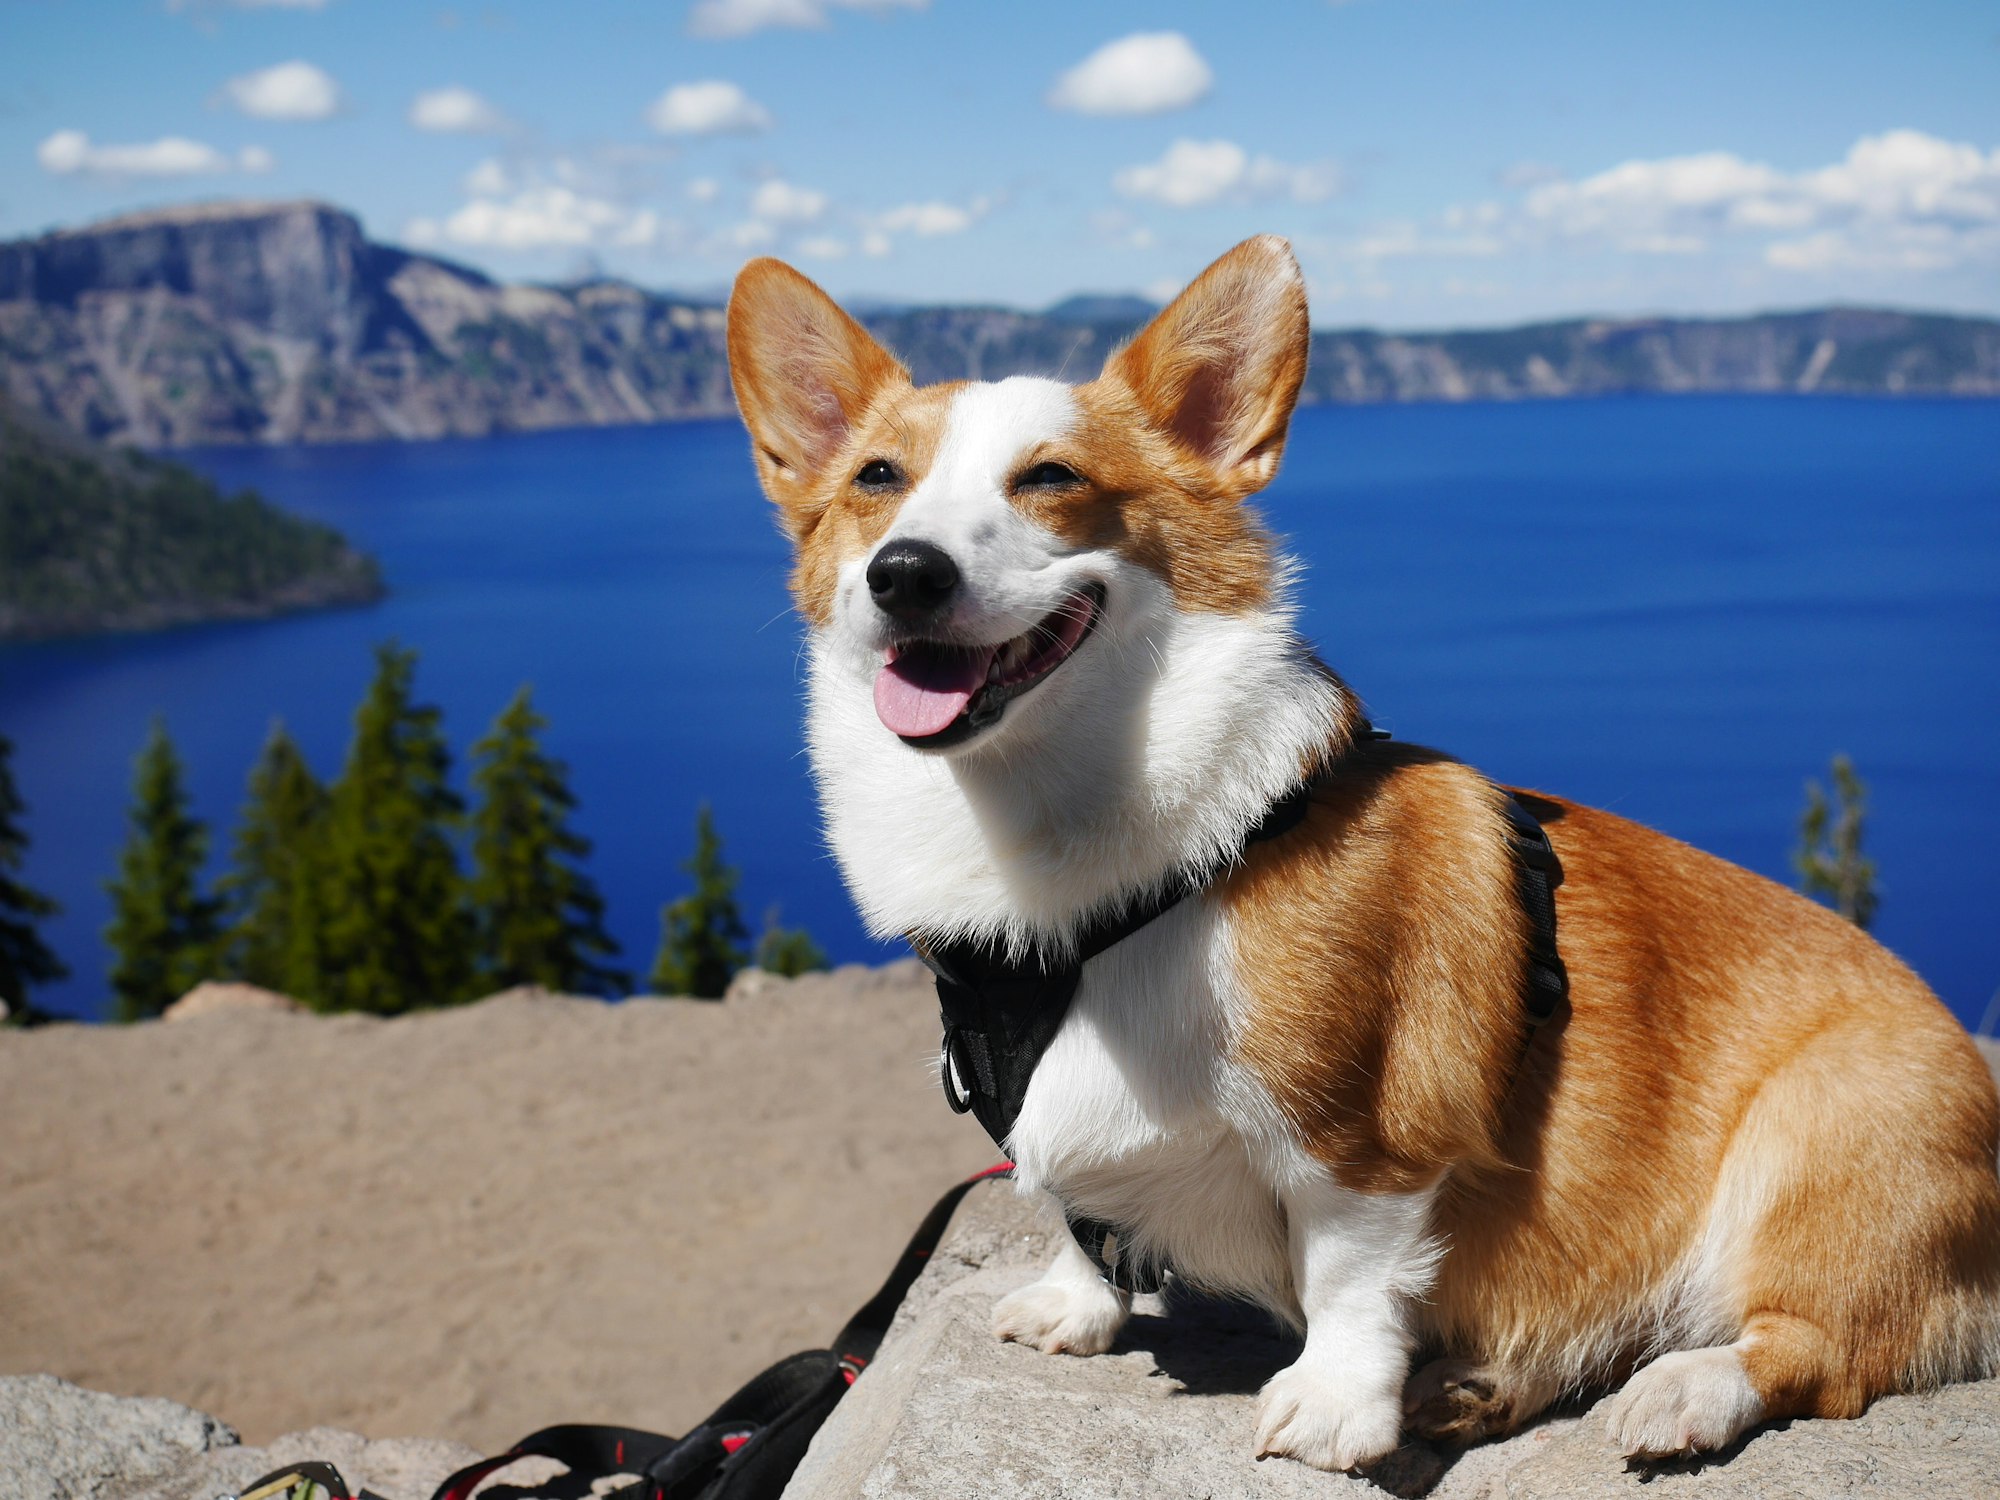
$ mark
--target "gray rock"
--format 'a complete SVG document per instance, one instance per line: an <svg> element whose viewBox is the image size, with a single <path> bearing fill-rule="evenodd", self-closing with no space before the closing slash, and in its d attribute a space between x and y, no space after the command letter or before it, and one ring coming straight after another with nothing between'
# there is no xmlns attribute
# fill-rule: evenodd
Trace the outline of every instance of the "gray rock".
<svg viewBox="0 0 2000 1500"><path fill-rule="evenodd" d="M122 1398L87 1390L48 1375L0 1376L0 1495L10 1500L94 1500L131 1494L134 1486L184 1469L201 1455L237 1444L237 1433L214 1418L161 1398Z"/></svg>
<svg viewBox="0 0 2000 1500"><path fill-rule="evenodd" d="M142 1481L115 1492L115 1500L213 1500L220 1495L237 1493L251 1482L284 1464L314 1459L332 1463L353 1488L384 1500L427 1500L446 1476L483 1456L462 1445L437 1439L371 1439L335 1428L316 1428L278 1438L266 1447L232 1447L215 1450L163 1476ZM504 1472L504 1482L531 1492L551 1476L563 1473L560 1466L548 1460L525 1460Z"/></svg>
<svg viewBox="0 0 2000 1500"><path fill-rule="evenodd" d="M161 1398L126 1398L88 1390L47 1375L0 1377L0 1496L7 1500L205 1500L234 1491L282 1464L313 1458L333 1463L349 1483L384 1500L427 1500L444 1476L482 1456L461 1445L432 1439L372 1440L325 1427L282 1437L266 1447L241 1447L237 1433L214 1417ZM506 1481L530 1493L562 1469L546 1460L526 1460L506 1472Z"/></svg>
<svg viewBox="0 0 2000 1500"><path fill-rule="evenodd" d="M2000 1495L2000 1380L1957 1386L1929 1396L1885 1398L1854 1422L1795 1421L1757 1432L1729 1454L1697 1462L1633 1467L1614 1455L1605 1441L1602 1402L1561 1412L1509 1440L1459 1452L1412 1443L1364 1479L1250 1456L1255 1392L1297 1352L1262 1313L1224 1303L1142 1298L1130 1325L1110 1354L1089 1359L1053 1357L993 1339L987 1326L994 1299L1039 1275L1056 1226L1003 1184L976 1189L907 1302L878 1357L820 1433L786 1494L788 1500L909 1500L976 1495L982 1500L1195 1500L1199 1497L1430 1494L1437 1500L1497 1500L1501 1497L1749 1497L1908 1496L1931 1500L1992 1500Z"/></svg>

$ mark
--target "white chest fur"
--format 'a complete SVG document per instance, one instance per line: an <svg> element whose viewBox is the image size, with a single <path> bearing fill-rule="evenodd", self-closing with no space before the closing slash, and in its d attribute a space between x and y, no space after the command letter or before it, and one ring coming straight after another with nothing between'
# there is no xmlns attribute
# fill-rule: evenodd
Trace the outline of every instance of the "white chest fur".
<svg viewBox="0 0 2000 1500"><path fill-rule="evenodd" d="M1299 1317L1279 1190L1296 1168L1297 1150L1271 1098L1254 1076L1230 1058L1238 1013L1227 927L1209 900L1189 898L1087 965L1069 1015L1036 1069L1010 1144L1023 1186L1050 1189L1072 1210L1122 1227L1139 1253L1166 1261L1188 1282L1258 1300L1289 1319Z"/></svg>

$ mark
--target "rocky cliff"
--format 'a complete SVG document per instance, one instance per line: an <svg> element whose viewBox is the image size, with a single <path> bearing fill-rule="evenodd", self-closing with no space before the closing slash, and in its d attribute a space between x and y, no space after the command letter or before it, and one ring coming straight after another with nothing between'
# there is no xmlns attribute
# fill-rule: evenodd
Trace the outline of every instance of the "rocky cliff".
<svg viewBox="0 0 2000 1500"><path fill-rule="evenodd" d="M82 432L146 445L399 439L715 416L731 410L719 307L603 280L559 287L499 284L473 269L369 241L355 217L320 203L230 203L161 210L0 246L0 391ZM1317 333L1305 399L1354 402L1535 398L1638 392L1817 392L2000 395L2000 321L1841 308L1733 319L1576 320L1511 329L1425 334L1338 331ZM1051 373L1086 378L1144 316L1134 298L1081 297L1040 314L996 308L903 309L867 318L921 380Z"/></svg>
<svg viewBox="0 0 2000 1500"><path fill-rule="evenodd" d="M353 216L313 202L270 206L226 204L139 215L0 247L0 385L14 400L90 435L151 445L421 438L720 414L730 408L719 312L607 282L556 289L499 285L476 271L370 242Z"/></svg>

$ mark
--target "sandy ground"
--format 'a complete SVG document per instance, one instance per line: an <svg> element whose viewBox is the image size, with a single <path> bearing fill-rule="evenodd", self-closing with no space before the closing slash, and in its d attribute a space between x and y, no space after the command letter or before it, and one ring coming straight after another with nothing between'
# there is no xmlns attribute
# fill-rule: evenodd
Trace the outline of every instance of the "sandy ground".
<svg viewBox="0 0 2000 1500"><path fill-rule="evenodd" d="M111 1393L163 1395L223 1417L253 1442L323 1422L378 1436L443 1435L491 1452L553 1421L604 1421L680 1432L771 1359L824 1342L876 1285L926 1206L947 1183L995 1159L977 1124L949 1113L935 1085L936 1007L926 974L914 964L808 978L728 1003L510 998L397 1020L241 1013L125 1028L59 1027L0 1035L0 1373L49 1372Z"/></svg>

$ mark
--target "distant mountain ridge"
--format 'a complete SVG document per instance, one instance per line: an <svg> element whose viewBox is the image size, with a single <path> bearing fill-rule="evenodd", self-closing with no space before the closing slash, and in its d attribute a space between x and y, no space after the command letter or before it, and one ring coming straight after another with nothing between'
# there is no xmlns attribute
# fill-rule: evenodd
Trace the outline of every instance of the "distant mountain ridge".
<svg viewBox="0 0 2000 1500"><path fill-rule="evenodd" d="M606 279L565 286L504 284L464 266L368 240L354 216L318 202L201 205L133 215L0 246L0 390L19 406L96 437L151 446L412 439L717 416L731 412L720 308ZM1304 400L1354 402L1514 399L1640 392L1794 392L2000 395L2000 321L1854 307L1720 319L1578 319L1497 330L1411 334L1357 330L1316 332ZM993 307L881 308L863 318L923 381L1043 373L1084 379L1148 314L1142 298L1086 294L1038 314Z"/></svg>

